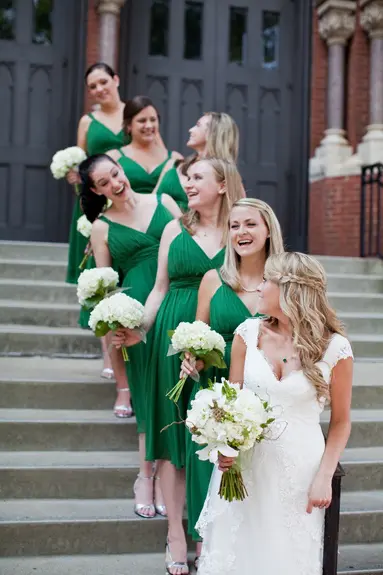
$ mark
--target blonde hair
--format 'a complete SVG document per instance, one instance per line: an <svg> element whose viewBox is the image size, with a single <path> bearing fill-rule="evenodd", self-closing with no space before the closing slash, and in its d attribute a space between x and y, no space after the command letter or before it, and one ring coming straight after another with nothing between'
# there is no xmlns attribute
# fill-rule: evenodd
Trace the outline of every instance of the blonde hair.
<svg viewBox="0 0 383 575"><path fill-rule="evenodd" d="M285 252L281 228L278 220L272 208L265 202L261 200L253 198L242 198L233 204L232 209L238 206L250 207L258 210L269 232L269 238L266 239L265 247L266 259L271 255ZM240 277L239 273L240 259L233 246L229 237L226 246L224 262L220 271L223 281L236 291L240 289Z"/></svg>
<svg viewBox="0 0 383 575"><path fill-rule="evenodd" d="M292 252L271 256L266 262L264 275L266 279L276 283L280 286L280 306L282 311L290 320L293 330L293 345L299 356L303 372L315 387L318 399L329 399L329 390L321 371L316 364L322 360L329 344L330 339L334 333L345 335L343 326L330 305L326 294L327 280L323 266L314 258L302 253ZM272 324L276 320L271 319Z"/></svg>
<svg viewBox="0 0 383 575"><path fill-rule="evenodd" d="M218 158L226 160L230 160L236 163L238 158L239 148L239 132L237 124L231 116L225 113L213 112L208 112L203 114L211 119L208 128L206 146L204 154L206 158Z"/></svg>
<svg viewBox="0 0 383 575"><path fill-rule="evenodd" d="M200 159L199 162L206 162L212 167L217 183L224 184L225 190L222 196L222 200L219 215L218 226L224 226L223 245L227 243L228 229L226 224L232 206L243 194L243 190L241 177L234 162L216 158ZM182 216L181 221L185 229L192 235L195 233L195 228L199 221L199 213L194 210L189 210Z"/></svg>

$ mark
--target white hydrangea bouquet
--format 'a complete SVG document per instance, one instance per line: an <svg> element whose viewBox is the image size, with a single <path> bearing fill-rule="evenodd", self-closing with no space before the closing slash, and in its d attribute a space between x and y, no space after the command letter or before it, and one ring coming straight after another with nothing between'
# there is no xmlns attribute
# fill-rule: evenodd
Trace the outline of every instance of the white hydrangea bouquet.
<svg viewBox="0 0 383 575"><path fill-rule="evenodd" d="M143 329L144 319L144 307L139 301L120 292L105 298L94 308L90 315L89 322L89 326L97 337L103 337L110 331L115 331L122 328L127 328L133 330L138 331L144 341L145 333ZM128 355L126 347L122 347L122 354L125 361L128 361Z"/></svg>
<svg viewBox="0 0 383 575"><path fill-rule="evenodd" d="M81 162L85 160L87 156L84 150L78 146L72 146L59 151L54 154L50 168L52 174L55 179L60 179L65 178L70 170L74 169L76 170ZM77 195L79 195L79 185L75 183L75 190Z"/></svg>
<svg viewBox="0 0 383 575"><path fill-rule="evenodd" d="M253 392L246 388L241 389L238 384L234 384L222 378L221 383L210 383L208 388L200 390L191 404L191 408L187 413L186 426L192 434L192 440L198 444L207 446L197 452L199 459L204 461L209 460L213 463L217 463L219 453L228 457L238 457L241 452L245 452L252 448L254 444L263 440L267 429L274 420L272 416L272 409L268 403L262 400ZM243 501L248 494L243 480L239 458L235 464L222 475L219 493L220 497L228 501L238 500Z"/></svg>
<svg viewBox="0 0 383 575"><path fill-rule="evenodd" d="M224 353L226 344L222 336L205 323L199 320L192 322L181 322L176 329L168 332L171 342L168 352L168 356L180 353L180 359L183 360L186 352L191 353L195 359L203 359L205 371L211 367L225 368ZM166 395L177 404L186 381L187 377L182 377L178 382ZM189 376L194 380L199 382L199 375L196 373Z"/></svg>
<svg viewBox="0 0 383 575"><path fill-rule="evenodd" d="M112 267L100 267L82 271L78 279L77 288L77 295L79 304L87 310L92 309L107 296L116 290L119 280L119 275Z"/></svg>
<svg viewBox="0 0 383 575"><path fill-rule="evenodd" d="M82 235L87 238L91 237L92 228L92 224L87 218L85 214L84 214L78 218L77 223L77 231Z"/></svg>

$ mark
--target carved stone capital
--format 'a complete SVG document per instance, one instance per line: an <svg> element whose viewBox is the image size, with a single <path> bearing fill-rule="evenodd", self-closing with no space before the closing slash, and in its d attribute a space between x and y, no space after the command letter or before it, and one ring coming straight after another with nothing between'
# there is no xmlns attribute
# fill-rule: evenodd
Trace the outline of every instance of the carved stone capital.
<svg viewBox="0 0 383 575"><path fill-rule="evenodd" d="M370 38L383 38L383 0L361 0L360 5L362 9L360 17L360 21L361 25L364 29L369 34Z"/></svg>
<svg viewBox="0 0 383 575"><path fill-rule="evenodd" d="M101 14L113 14L117 16L120 14L121 9L123 6L125 2L125 0L98 0L97 5L97 11Z"/></svg>
<svg viewBox="0 0 383 575"><path fill-rule="evenodd" d="M335 44L345 45L354 32L356 23L356 0L325 0L318 6L317 11L319 18L319 32L322 38L326 41L329 46Z"/></svg>

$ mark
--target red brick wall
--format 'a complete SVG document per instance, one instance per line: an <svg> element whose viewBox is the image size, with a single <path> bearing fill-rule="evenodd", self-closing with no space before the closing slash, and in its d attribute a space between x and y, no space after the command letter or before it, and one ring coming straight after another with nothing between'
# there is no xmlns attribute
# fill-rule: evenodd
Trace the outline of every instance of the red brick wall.
<svg viewBox="0 0 383 575"><path fill-rule="evenodd" d="M360 220L360 176L352 176L348 177L328 178L310 184L309 225L309 253L320 255L359 256L359 242L360 234L359 230Z"/></svg>
<svg viewBox="0 0 383 575"><path fill-rule="evenodd" d="M311 99L311 128L310 151L312 157L315 150L319 145L323 137L324 131L326 128L326 115L327 73L328 70L327 49L326 43L321 39L318 29L318 19L315 7L313 10L313 18L312 59Z"/></svg>
<svg viewBox="0 0 383 575"><path fill-rule="evenodd" d="M88 3L87 30L87 38L86 61L86 70L91 65L99 60L99 16L96 7L96 0L89 0ZM84 102L84 111L87 112L91 110L91 104L86 90L85 89Z"/></svg>

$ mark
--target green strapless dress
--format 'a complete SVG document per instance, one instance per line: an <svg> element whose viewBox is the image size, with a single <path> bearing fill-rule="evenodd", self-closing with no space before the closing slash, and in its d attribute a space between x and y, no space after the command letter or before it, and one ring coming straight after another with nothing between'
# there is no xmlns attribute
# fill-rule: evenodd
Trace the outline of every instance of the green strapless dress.
<svg viewBox="0 0 383 575"><path fill-rule="evenodd" d="M116 134L103 124L96 119L92 114L88 114L92 120L89 126L86 139L87 152L88 156L96 154L104 153L112 149L119 148L126 143L123 130ZM79 266L84 256L84 252L88 242L88 239L81 235L77 230L77 220L82 214L79 198L76 197L72 215L69 240L69 251L66 281L68 283L76 284L80 273ZM88 261L89 267L95 267L94 260L93 263Z"/></svg>
<svg viewBox="0 0 383 575"><path fill-rule="evenodd" d="M123 169L130 182L132 189L137 193L148 194L152 193L157 183L163 169L166 163L169 159L172 152L168 152L168 157L151 172L148 172L138 163L124 154L122 149L120 147L119 149L121 156L118 161Z"/></svg>
<svg viewBox="0 0 383 575"><path fill-rule="evenodd" d="M157 190L159 194L166 194L172 197L176 202L182 211L186 212L188 208L188 199L184 189L181 184L178 174L177 169L173 167L167 171L162 180Z"/></svg>
<svg viewBox="0 0 383 575"><path fill-rule="evenodd" d="M114 263L121 271L124 277L122 287L127 289L123 292L144 304L154 285L157 271L158 251L163 229L173 218L169 211L161 203L160 196L158 196L158 204L146 233L134 229L111 221L105 215L99 218L109 224L108 236L108 245ZM147 335L146 343L141 343L129 348L129 361L125 364L137 422L138 433L145 433L147 397L147 385L145 377L146 368L150 357L153 345L153 328Z"/></svg>
<svg viewBox="0 0 383 575"><path fill-rule="evenodd" d="M180 360L178 355L167 356L170 342L168 331L176 328L181 321L195 321L199 285L204 274L208 271L222 265L224 256L223 248L211 260L183 227L181 232L170 245L168 258L169 290L158 312L153 330L155 343L148 369L148 410L146 438L147 460L152 461L159 459L170 460L178 469L185 466L185 427L181 421L185 418L188 401L192 386L189 381L189 390L186 386L177 406L167 398L166 393L178 382L180 369Z"/></svg>
<svg viewBox="0 0 383 575"><path fill-rule="evenodd" d="M233 290L221 280L222 284L217 290L211 301L210 308L210 324L212 328L223 336L226 342L225 355L225 362L228 369L219 369L215 368L201 373L200 382L194 382L189 401L189 409L191 402L200 388L206 386L208 378L219 381L223 377L228 378L230 365L231 351L235 329L244 321L253 316L243 302ZM200 541L200 536L195 530L195 526L202 510L207 494L213 467L210 462L200 461L196 452L202 448L191 440L191 434L186 429L186 489L188 520L188 531L194 541ZM254 317L258 317L257 313Z"/></svg>

